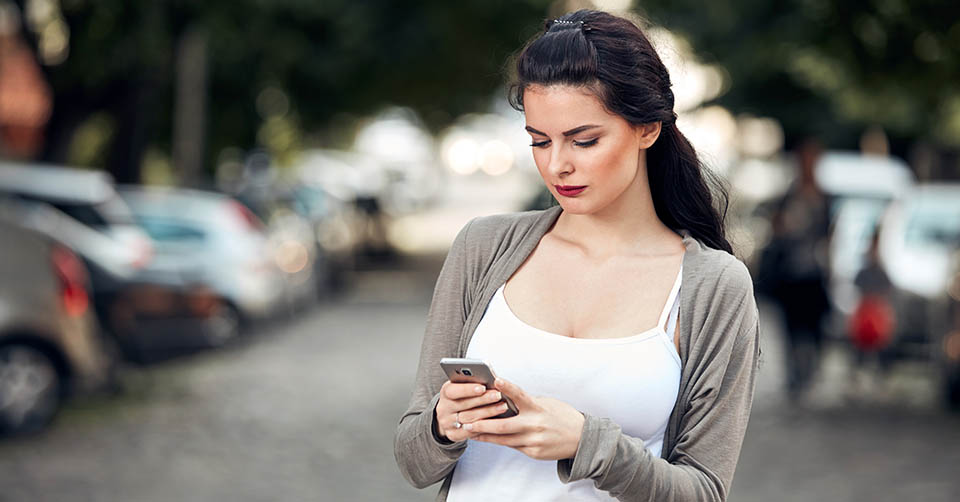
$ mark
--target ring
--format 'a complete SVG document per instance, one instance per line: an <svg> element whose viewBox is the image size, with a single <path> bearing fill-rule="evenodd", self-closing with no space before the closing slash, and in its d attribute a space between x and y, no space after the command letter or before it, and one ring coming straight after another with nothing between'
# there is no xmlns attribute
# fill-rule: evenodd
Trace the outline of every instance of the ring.
<svg viewBox="0 0 960 502"><path fill-rule="evenodd" d="M457 412L454 424L454 428L456 429L460 429L462 426L462 425L459 421L459 412Z"/></svg>

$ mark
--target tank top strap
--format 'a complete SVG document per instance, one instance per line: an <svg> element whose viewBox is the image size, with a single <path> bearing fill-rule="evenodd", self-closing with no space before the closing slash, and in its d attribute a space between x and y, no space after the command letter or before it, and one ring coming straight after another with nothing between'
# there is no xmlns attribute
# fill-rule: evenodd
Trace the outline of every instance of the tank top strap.
<svg viewBox="0 0 960 502"><path fill-rule="evenodd" d="M673 286L670 292L667 300L659 317L659 320L657 326L666 331L667 327L666 324L678 295L682 279L683 266L681 265Z"/></svg>

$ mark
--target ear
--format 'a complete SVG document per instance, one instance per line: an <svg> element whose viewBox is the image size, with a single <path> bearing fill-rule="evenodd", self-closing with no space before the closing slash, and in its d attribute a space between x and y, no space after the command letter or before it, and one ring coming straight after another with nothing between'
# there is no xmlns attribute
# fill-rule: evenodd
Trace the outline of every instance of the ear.
<svg viewBox="0 0 960 502"><path fill-rule="evenodd" d="M642 124L635 127L635 132L639 141L639 145L641 149L647 149L651 147L659 137L661 130L661 122L652 122L654 123Z"/></svg>

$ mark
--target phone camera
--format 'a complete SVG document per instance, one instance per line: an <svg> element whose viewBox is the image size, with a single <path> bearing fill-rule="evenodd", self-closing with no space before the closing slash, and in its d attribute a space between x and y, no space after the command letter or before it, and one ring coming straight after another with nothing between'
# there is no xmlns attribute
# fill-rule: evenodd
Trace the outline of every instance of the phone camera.
<svg viewBox="0 0 960 502"><path fill-rule="evenodd" d="M472 372L468 369L467 368L463 368L462 370L462 374L466 376L472 376Z"/></svg>

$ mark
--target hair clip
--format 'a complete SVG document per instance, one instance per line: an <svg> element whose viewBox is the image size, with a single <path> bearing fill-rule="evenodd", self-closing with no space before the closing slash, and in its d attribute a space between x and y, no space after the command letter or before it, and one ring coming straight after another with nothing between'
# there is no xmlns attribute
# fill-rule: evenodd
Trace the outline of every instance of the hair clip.
<svg viewBox="0 0 960 502"><path fill-rule="evenodd" d="M555 19L551 24L547 26L548 32L550 28L556 27L558 30L575 29L579 28L583 31L587 31L590 29L585 25L584 21L579 21L567 20Z"/></svg>

